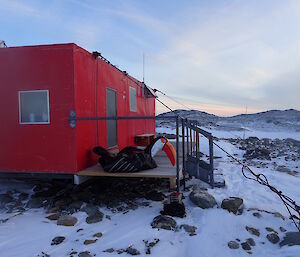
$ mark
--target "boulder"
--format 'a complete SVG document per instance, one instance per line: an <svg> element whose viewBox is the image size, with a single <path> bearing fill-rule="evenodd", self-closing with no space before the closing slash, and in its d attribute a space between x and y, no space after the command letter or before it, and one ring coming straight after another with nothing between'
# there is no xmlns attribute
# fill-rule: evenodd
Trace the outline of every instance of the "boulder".
<svg viewBox="0 0 300 257"><path fill-rule="evenodd" d="M36 198L31 198L26 205L27 208L39 208L44 207L45 199L43 198L38 197Z"/></svg>
<svg viewBox="0 0 300 257"><path fill-rule="evenodd" d="M238 249L239 247L239 243L235 241L229 241L228 243L228 247L231 249Z"/></svg>
<svg viewBox="0 0 300 257"><path fill-rule="evenodd" d="M131 246L129 247L124 251L128 254L133 255L140 255L140 252L136 249Z"/></svg>
<svg viewBox="0 0 300 257"><path fill-rule="evenodd" d="M280 247L287 245L289 246L300 245L300 232L287 232L285 235L284 239L279 243Z"/></svg>
<svg viewBox="0 0 300 257"><path fill-rule="evenodd" d="M247 241L246 242L251 246L255 246L256 244L253 238L249 238L245 240Z"/></svg>
<svg viewBox="0 0 300 257"><path fill-rule="evenodd" d="M185 232L189 233L190 236L192 236L196 235L196 231L197 227L185 224L181 224L183 225L180 225L180 229L182 229L182 227L185 231Z"/></svg>
<svg viewBox="0 0 300 257"><path fill-rule="evenodd" d="M251 250L251 247L248 242L243 242L242 244L241 242L242 250L243 248L246 252L247 251Z"/></svg>
<svg viewBox="0 0 300 257"><path fill-rule="evenodd" d="M271 243L275 244L279 242L280 240L279 236L275 233L273 232L269 234L268 233L266 237Z"/></svg>
<svg viewBox="0 0 300 257"><path fill-rule="evenodd" d="M149 192L145 195L145 199L155 201L163 201L165 199L165 195L161 192L159 192L155 190Z"/></svg>
<svg viewBox="0 0 300 257"><path fill-rule="evenodd" d="M260 218L262 217L262 216L259 212L255 212L251 214L255 217Z"/></svg>
<svg viewBox="0 0 300 257"><path fill-rule="evenodd" d="M194 190L190 193L189 197L191 201L192 202L199 207L205 209L209 208L213 208L216 204L216 201L214 197L206 191L202 190Z"/></svg>
<svg viewBox="0 0 300 257"><path fill-rule="evenodd" d="M101 238L103 234L100 232L98 232L94 234L93 237Z"/></svg>
<svg viewBox="0 0 300 257"><path fill-rule="evenodd" d="M60 216L60 213L56 213L52 214L46 217L47 219L52 220L58 220Z"/></svg>
<svg viewBox="0 0 300 257"><path fill-rule="evenodd" d="M91 224L98 223L96 222L101 222L103 220L103 216L104 216L102 212L99 211L95 213L90 215L86 218L86 223Z"/></svg>
<svg viewBox="0 0 300 257"><path fill-rule="evenodd" d="M103 220L104 214L100 211L99 211L98 207L90 204L81 209L81 210L87 213L88 215L88 217L86 219L86 223L91 224L95 223L100 222Z"/></svg>
<svg viewBox="0 0 300 257"><path fill-rule="evenodd" d="M225 209L235 214L241 214L243 210L243 200L242 198L234 197L230 197L228 198L227 198L222 201L221 208Z"/></svg>
<svg viewBox="0 0 300 257"><path fill-rule="evenodd" d="M281 232L286 232L287 230L283 227L281 227L279 228Z"/></svg>
<svg viewBox="0 0 300 257"><path fill-rule="evenodd" d="M258 229L251 227L247 226L245 227L246 229L249 233L254 235L258 237L260 236L260 231Z"/></svg>
<svg viewBox="0 0 300 257"><path fill-rule="evenodd" d="M52 245L57 245L61 243L65 240L65 237L63 236L58 236L54 238L53 237L51 244Z"/></svg>
<svg viewBox="0 0 300 257"><path fill-rule="evenodd" d="M78 257L92 257L92 256L89 251L83 251L85 252L80 252L78 255Z"/></svg>
<svg viewBox="0 0 300 257"><path fill-rule="evenodd" d="M95 243L97 240L98 239L90 240L92 239L88 239L84 241L84 245L87 245Z"/></svg>
<svg viewBox="0 0 300 257"><path fill-rule="evenodd" d="M83 202L81 201L73 201L75 202L71 202L65 209L69 214L72 214L79 211L80 210L82 205L83 205Z"/></svg>
<svg viewBox="0 0 300 257"><path fill-rule="evenodd" d="M270 227L265 227L266 231L271 232L278 234L278 232L274 229Z"/></svg>
<svg viewBox="0 0 300 257"><path fill-rule="evenodd" d="M73 216L69 215L64 215L60 217L57 221L57 225L68 226L74 226L77 222L77 218Z"/></svg>
<svg viewBox="0 0 300 257"><path fill-rule="evenodd" d="M115 251L114 248L109 248L105 250L102 252L113 253Z"/></svg>
<svg viewBox="0 0 300 257"><path fill-rule="evenodd" d="M176 221L172 218L168 216L160 215L154 218L151 224L152 228L155 228L169 230L175 230L177 225Z"/></svg>

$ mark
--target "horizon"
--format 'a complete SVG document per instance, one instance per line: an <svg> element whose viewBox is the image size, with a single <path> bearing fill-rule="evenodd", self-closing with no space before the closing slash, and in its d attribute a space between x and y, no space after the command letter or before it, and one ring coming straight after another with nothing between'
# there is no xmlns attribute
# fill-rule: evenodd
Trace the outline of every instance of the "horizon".
<svg viewBox="0 0 300 257"><path fill-rule="evenodd" d="M90 1L86 2L74 0L45 2L32 0L26 1L8 1L0 0L0 24L2 25L1 36L8 46L18 46L67 43L75 43L91 52L96 50L100 52L116 66L142 81L143 77L143 56L145 56L144 74L146 84L153 88L157 88L171 96L177 103L162 96L159 97L173 109L179 108L181 103L188 108L224 116L230 116L245 113L253 113L275 109L300 109L300 102L298 98L300 91L299 83L300 55L299 49L300 39L300 2L293 0L286 1L270 0L248 2L232 0L219 0L211 2L191 0L189 4L173 0L171 5L166 2L154 1L150 3L137 1L112 1ZM166 110L157 104L157 115Z"/></svg>
<svg viewBox="0 0 300 257"><path fill-rule="evenodd" d="M262 111L250 113L240 113L232 115L227 115L225 116L212 113L204 111L193 109L188 110L186 109L182 109L178 108L180 109L174 109L171 111L169 110L164 112L156 113L156 115L157 115L170 112L181 111L197 111L202 112L207 114L211 114L220 117L224 117L224 118L228 117L232 117L242 115L253 115L263 113L275 111L281 111L279 112L289 111L293 111L300 112L300 110L294 109L273 109Z"/></svg>

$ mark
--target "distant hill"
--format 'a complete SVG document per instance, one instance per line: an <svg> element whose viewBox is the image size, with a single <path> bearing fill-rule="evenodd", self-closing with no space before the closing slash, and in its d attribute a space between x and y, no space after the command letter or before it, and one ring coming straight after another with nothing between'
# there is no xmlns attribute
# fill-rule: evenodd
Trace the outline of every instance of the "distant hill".
<svg viewBox="0 0 300 257"><path fill-rule="evenodd" d="M230 130L241 130L245 127L255 128L259 129L268 130L285 130L287 129L300 132L300 111L294 109L284 110L272 110L251 114L242 114L229 117L223 117L196 110L182 110L180 109L173 112L169 112L163 113L158 115L157 126L166 126L173 127L175 126L174 119L166 117L171 117L176 115L193 120L197 120L200 126L205 127L215 127L219 129Z"/></svg>

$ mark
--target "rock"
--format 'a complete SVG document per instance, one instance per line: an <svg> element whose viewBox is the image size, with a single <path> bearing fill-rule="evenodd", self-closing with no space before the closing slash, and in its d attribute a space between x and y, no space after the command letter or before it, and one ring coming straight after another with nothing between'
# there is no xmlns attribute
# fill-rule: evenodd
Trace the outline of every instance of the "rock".
<svg viewBox="0 0 300 257"><path fill-rule="evenodd" d="M289 246L300 245L300 232L287 232L285 235L284 239L279 243L280 247L287 245Z"/></svg>
<svg viewBox="0 0 300 257"><path fill-rule="evenodd" d="M175 230L177 225L176 221L172 218L168 216L160 215L154 218L151 224L152 228L164 229L169 230Z"/></svg>
<svg viewBox="0 0 300 257"><path fill-rule="evenodd" d="M246 239L246 241L249 245L253 246L257 245L256 244L253 238L250 238Z"/></svg>
<svg viewBox="0 0 300 257"><path fill-rule="evenodd" d="M196 231L197 227L185 224L181 225L180 224L180 229L182 229L182 228L188 233L189 233L190 236L192 236L196 235Z"/></svg>
<svg viewBox="0 0 300 257"><path fill-rule="evenodd" d="M247 251L251 250L251 248L248 242L243 242L242 244L241 242L242 249L246 250Z"/></svg>
<svg viewBox="0 0 300 257"><path fill-rule="evenodd" d="M79 211L80 210L82 205L83 205L83 202L81 201L77 201L70 203L65 209L68 213L72 214Z"/></svg>
<svg viewBox="0 0 300 257"><path fill-rule="evenodd" d="M23 201L27 199L29 195L28 193L20 193L18 197L19 202L20 201Z"/></svg>
<svg viewBox="0 0 300 257"><path fill-rule="evenodd" d="M145 195L145 199L155 201L163 201L165 199L165 195L161 192L159 192L155 190L149 192Z"/></svg>
<svg viewBox="0 0 300 257"><path fill-rule="evenodd" d="M95 237L100 238L104 235L100 232L96 233L92 236Z"/></svg>
<svg viewBox="0 0 300 257"><path fill-rule="evenodd" d="M249 233L254 235L258 237L260 236L260 231L258 229L251 227L247 226L245 227L246 229Z"/></svg>
<svg viewBox="0 0 300 257"><path fill-rule="evenodd" d="M140 255L140 252L136 249L130 246L131 247L129 247L124 251L127 253L131 255Z"/></svg>
<svg viewBox="0 0 300 257"><path fill-rule="evenodd" d="M1 206L14 201L14 198L8 193L4 193L6 194L0 194L0 206Z"/></svg>
<svg viewBox="0 0 300 257"><path fill-rule="evenodd" d="M44 203L45 199L41 198L31 198L26 205L27 208L39 208L44 207Z"/></svg>
<svg viewBox="0 0 300 257"><path fill-rule="evenodd" d="M272 243L275 244L279 242L280 240L279 236L275 233L273 232L274 233L267 234L266 238Z"/></svg>
<svg viewBox="0 0 300 257"><path fill-rule="evenodd" d="M103 216L104 216L102 212L99 211L99 212L92 214L86 218L86 223L91 224L98 223L96 222L101 222L103 220Z"/></svg>
<svg viewBox="0 0 300 257"><path fill-rule="evenodd" d="M270 151L268 149L264 148L258 149L260 148L256 148L252 149L247 149L246 152L243 157L249 160L255 159L266 160L271 160L270 153Z"/></svg>
<svg viewBox="0 0 300 257"><path fill-rule="evenodd" d="M59 209L58 207L53 207L49 208L46 212L47 213L56 213L60 210Z"/></svg>
<svg viewBox="0 0 300 257"><path fill-rule="evenodd" d="M185 217L186 213L185 206L183 203L176 202L172 202L170 203L164 204L163 209L164 210L160 212L162 213L160 214L174 217L178 217L182 218Z"/></svg>
<svg viewBox="0 0 300 257"><path fill-rule="evenodd" d="M55 213L53 214L52 214L46 217L47 219L52 220L58 220L60 216L60 214L59 213Z"/></svg>
<svg viewBox="0 0 300 257"><path fill-rule="evenodd" d="M87 245L95 243L97 240L97 239L92 240L88 239L84 241L84 245Z"/></svg>
<svg viewBox="0 0 300 257"><path fill-rule="evenodd" d="M104 214L100 211L99 211L98 207L90 204L81 209L88 214L88 217L86 219L86 223L91 224L95 223L100 222L103 220Z"/></svg>
<svg viewBox="0 0 300 257"><path fill-rule="evenodd" d="M242 198L234 197L230 197L228 198L227 198L222 201L221 208L225 209L235 214L241 214L243 210L243 200Z"/></svg>
<svg viewBox="0 0 300 257"><path fill-rule="evenodd" d="M262 217L262 216L259 212L255 212L251 214L255 217L260 218Z"/></svg>
<svg viewBox="0 0 300 257"><path fill-rule="evenodd" d="M70 226L74 226L77 222L77 218L73 216L69 215L62 215L64 216L60 216L60 217L57 221L57 225Z"/></svg>
<svg viewBox="0 0 300 257"><path fill-rule="evenodd" d="M54 206L60 209L66 208L68 205L72 203L72 199L68 198L62 198L54 202Z"/></svg>
<svg viewBox="0 0 300 257"><path fill-rule="evenodd" d="M87 204L87 205L81 208L81 211L86 212L87 215L91 215L95 213L99 212L99 210L97 206L91 204Z"/></svg>
<svg viewBox="0 0 300 257"><path fill-rule="evenodd" d="M57 245L61 243L65 240L65 237L63 236L58 236L54 238L53 237L51 244L52 245Z"/></svg>
<svg viewBox="0 0 300 257"><path fill-rule="evenodd" d="M281 227L279 228L281 232L286 232L287 230L283 227Z"/></svg>
<svg viewBox="0 0 300 257"><path fill-rule="evenodd" d="M115 251L114 248L109 248L105 250L102 252L113 253Z"/></svg>
<svg viewBox="0 0 300 257"><path fill-rule="evenodd" d="M208 189L209 187L210 189L210 185L205 182L204 182L200 180L199 183L200 184L194 184L192 187L192 191L207 191Z"/></svg>
<svg viewBox="0 0 300 257"><path fill-rule="evenodd" d="M299 173L296 171L292 171L292 170L288 168L283 165L281 165L277 167L276 170L280 172L286 173L293 176L295 176Z"/></svg>
<svg viewBox="0 0 300 257"><path fill-rule="evenodd" d="M80 252L78 255L78 257L92 257L92 256L89 251L83 251L85 252Z"/></svg>
<svg viewBox="0 0 300 257"><path fill-rule="evenodd" d="M216 205L216 201L214 197L206 191L202 190L195 190L190 193L189 197L192 202L199 207L204 209L208 208L212 208Z"/></svg>
<svg viewBox="0 0 300 257"><path fill-rule="evenodd" d="M239 243L235 241L229 241L228 243L228 247L231 249L238 249L239 247Z"/></svg>
<svg viewBox="0 0 300 257"><path fill-rule="evenodd" d="M147 240L143 240L144 244L145 242L146 249L145 253L147 254L151 254L151 249L161 240L157 238L155 238L154 241L150 242Z"/></svg>
<svg viewBox="0 0 300 257"><path fill-rule="evenodd" d="M278 232L272 228L270 227L265 227L265 229L269 232L273 232L277 234L278 234Z"/></svg>

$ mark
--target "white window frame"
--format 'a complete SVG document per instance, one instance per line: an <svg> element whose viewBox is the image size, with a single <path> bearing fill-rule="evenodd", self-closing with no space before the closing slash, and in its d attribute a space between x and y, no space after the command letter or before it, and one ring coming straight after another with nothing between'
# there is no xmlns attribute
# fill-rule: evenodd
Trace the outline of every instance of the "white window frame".
<svg viewBox="0 0 300 257"><path fill-rule="evenodd" d="M37 124L35 125L42 124L50 124L50 114L49 97L49 90L24 90L22 91L18 91L19 110L19 124L33 124L31 125ZM33 92L46 92L47 94L47 106L48 114L47 112L48 117L48 121L46 122L22 122L21 119L21 94L24 93L31 93Z"/></svg>
<svg viewBox="0 0 300 257"><path fill-rule="evenodd" d="M130 112L137 112L137 92L136 88L132 87L129 87L129 105ZM135 94L135 109L132 109L131 106L131 93L130 91L133 90L134 90Z"/></svg>

